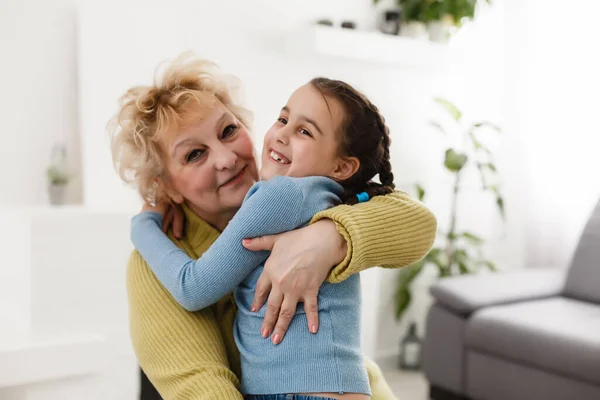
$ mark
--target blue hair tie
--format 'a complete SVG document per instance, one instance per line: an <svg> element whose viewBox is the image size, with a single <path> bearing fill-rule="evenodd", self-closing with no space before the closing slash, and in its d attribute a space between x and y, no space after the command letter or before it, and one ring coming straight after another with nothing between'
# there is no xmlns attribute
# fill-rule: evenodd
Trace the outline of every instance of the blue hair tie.
<svg viewBox="0 0 600 400"><path fill-rule="evenodd" d="M362 192L356 195L359 203L368 201L369 200L369 196L368 193L364 192Z"/></svg>

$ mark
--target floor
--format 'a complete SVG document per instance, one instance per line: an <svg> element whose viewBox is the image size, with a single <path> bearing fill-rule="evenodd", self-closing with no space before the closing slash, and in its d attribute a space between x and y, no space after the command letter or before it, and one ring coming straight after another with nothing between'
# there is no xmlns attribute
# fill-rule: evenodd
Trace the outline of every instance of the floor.
<svg viewBox="0 0 600 400"><path fill-rule="evenodd" d="M378 362L388 383L399 400L427 400L428 386L426 379L421 373L404 371L398 369L394 362L390 361L391 362Z"/></svg>

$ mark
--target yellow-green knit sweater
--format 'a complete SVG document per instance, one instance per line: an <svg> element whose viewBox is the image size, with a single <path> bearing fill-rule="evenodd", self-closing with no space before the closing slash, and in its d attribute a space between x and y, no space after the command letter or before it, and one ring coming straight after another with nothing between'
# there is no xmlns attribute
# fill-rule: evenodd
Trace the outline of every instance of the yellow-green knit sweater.
<svg viewBox="0 0 600 400"><path fill-rule="evenodd" d="M139 253L134 251L129 260L127 272L127 286L130 309L130 327L133 345L140 365L164 399L239 400L243 398L239 391L239 354L233 339L233 322L236 311L233 295L228 295L209 308L191 313L180 307L155 277ZM331 218L348 243L348 252L344 261L331 271L328 281L339 282L350 275L374 266L399 267L408 265L423 257L432 245L436 232L436 220L432 213L420 203L405 194L397 192L389 195L376 197L367 202L352 206L343 205L318 213L313 220ZM217 231L185 207L186 220L185 233L183 240L171 239L192 258L199 258L219 235ZM395 399L376 365L368 360L367 365L374 400Z"/></svg>

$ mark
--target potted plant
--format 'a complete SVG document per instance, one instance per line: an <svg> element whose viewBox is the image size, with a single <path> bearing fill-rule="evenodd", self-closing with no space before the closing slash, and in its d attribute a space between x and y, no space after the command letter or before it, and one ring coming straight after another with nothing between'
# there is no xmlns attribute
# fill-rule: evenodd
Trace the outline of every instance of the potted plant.
<svg viewBox="0 0 600 400"><path fill-rule="evenodd" d="M66 162L66 151L65 147L61 145L58 145L54 147L52 154L52 159L50 164L46 171L48 182L48 192L50 204L55 205L61 205L65 203L66 197L66 192L70 177L67 171Z"/></svg>
<svg viewBox="0 0 600 400"><path fill-rule="evenodd" d="M446 42L449 38L453 30L457 30L466 22L474 18L478 0L427 0L428 4L426 14L427 27L430 40L437 42ZM485 0L488 4L492 4L492 0Z"/></svg>
<svg viewBox="0 0 600 400"><path fill-rule="evenodd" d="M451 34L451 31L455 24L454 16L450 12L449 0L429 0L429 4L425 12L425 19L427 22L427 30L430 40L434 42L447 42Z"/></svg>
<svg viewBox="0 0 600 400"><path fill-rule="evenodd" d="M504 218L504 201L497 183L497 170L492 151L481 140L482 135L488 131L500 132L500 127L487 121L480 121L468 125L463 129L459 130L457 143L462 143L462 147L450 147L444 152L443 163L445 169L451 174L453 181L450 196L450 222L446 232L440 230L438 244L420 261L401 270L395 295L397 320L401 319L413 299L411 287L414 281L425 268L434 267L439 278L476 273L483 267L491 271L496 271L495 264L484 256L482 248L485 240L475 233L464 231L461 227L458 215L459 195L464 188L461 184L465 170L471 168L476 169L481 180L481 191L491 193L501 217ZM460 110L449 101L439 98L435 100L451 117L458 127L463 127L463 116ZM431 124L447 136L451 135L441 123L435 121ZM422 185L416 185L419 200L424 200L426 192Z"/></svg>
<svg viewBox="0 0 600 400"><path fill-rule="evenodd" d="M436 42L444 42L448 40L453 29L460 28L464 22L474 18L477 0L396 0L401 10L401 23L400 35L405 36L422 38L429 36L429 39ZM492 4L492 0L485 0L488 4ZM373 0L375 5L381 0Z"/></svg>

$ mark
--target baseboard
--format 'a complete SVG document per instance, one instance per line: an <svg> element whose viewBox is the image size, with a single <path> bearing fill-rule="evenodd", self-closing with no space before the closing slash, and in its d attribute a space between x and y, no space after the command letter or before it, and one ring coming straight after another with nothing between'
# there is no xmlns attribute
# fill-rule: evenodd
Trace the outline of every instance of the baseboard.
<svg viewBox="0 0 600 400"><path fill-rule="evenodd" d="M429 396L430 400L471 400L467 397L461 396L447 390L434 385L430 385Z"/></svg>

